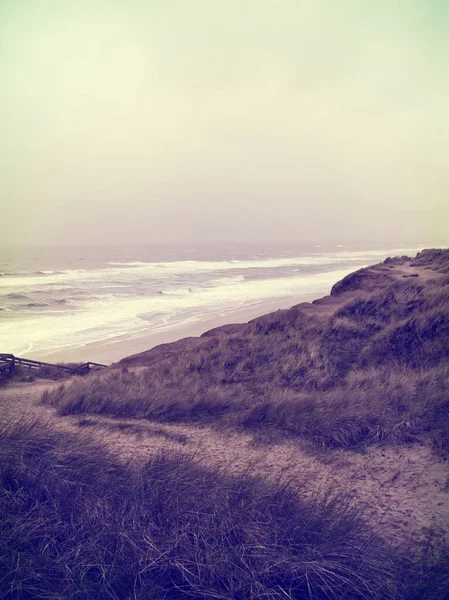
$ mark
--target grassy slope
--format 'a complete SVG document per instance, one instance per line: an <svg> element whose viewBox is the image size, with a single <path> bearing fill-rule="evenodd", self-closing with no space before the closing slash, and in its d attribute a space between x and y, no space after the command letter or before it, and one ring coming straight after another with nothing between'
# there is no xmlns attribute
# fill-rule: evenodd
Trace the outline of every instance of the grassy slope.
<svg viewBox="0 0 449 600"><path fill-rule="evenodd" d="M449 588L448 551L441 547L436 556L410 544L404 549L387 547L349 499L305 496L298 487L277 485L249 476L231 477L226 472L202 467L181 455L160 455L143 464L128 464L82 437L28 426L0 430L0 597L15 599L175 599L180 598L238 600L280 599L349 600L445 600ZM101 413L149 418L164 421L209 421L298 435L325 446L346 446L385 439L404 442L430 438L443 451L447 450L447 363L448 281L446 269L448 254L424 254L416 260L436 268L437 281L393 277L400 260L350 276L334 287L332 296L318 303L268 315L243 326L212 333L178 351L164 349L169 359L148 357L152 367L135 373L116 369L81 379L44 395L44 401L57 405L61 413Z"/></svg>
<svg viewBox="0 0 449 600"><path fill-rule="evenodd" d="M15 599L41 598L52 599L142 599L213 598L226 600L299 599L330 600L340 598L356 600L433 598L433 592L442 590L448 575L442 563L425 567L422 558L412 564L401 551L388 549L365 522L362 515L345 499L303 498L299 488L271 484L249 476L231 477L217 470L206 470L182 455L159 455L144 464L123 464L115 456L75 435L53 433L41 427L22 427L0 430L0 597ZM438 574L431 586L426 580L431 568Z"/></svg>
<svg viewBox="0 0 449 600"><path fill-rule="evenodd" d="M90 377L45 395L44 401L57 406L60 414L93 413L124 417L136 417L168 422L184 421L211 422L272 432L275 428L285 435L302 436L316 445L346 447L383 440L406 442L429 438L442 453L448 453L449 436L447 382L449 374L449 251L424 251L414 259L388 259L383 264L356 272L335 285L329 297L310 305L302 305L263 316L247 324L216 331L179 345L166 345L158 360L157 349L125 361L124 365L151 364L148 368L135 373L116 369L104 374ZM413 267L422 274L414 278Z"/></svg>

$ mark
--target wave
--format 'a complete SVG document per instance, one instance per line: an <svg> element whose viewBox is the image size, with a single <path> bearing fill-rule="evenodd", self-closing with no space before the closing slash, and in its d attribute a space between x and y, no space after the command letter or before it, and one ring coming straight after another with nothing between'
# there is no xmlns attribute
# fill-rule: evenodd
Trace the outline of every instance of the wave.
<svg viewBox="0 0 449 600"><path fill-rule="evenodd" d="M269 269L287 267L319 267L326 271L328 266L359 264L363 262L378 262L389 256L404 254L415 254L419 249L395 249L361 251L350 251L342 250L331 253L313 253L302 256L245 260L236 259L224 261L203 261L193 260L166 262L144 262L140 261L124 262L110 262L108 267L100 269L75 269L43 275L31 275L16 277L13 282L7 277L0 278L0 287L14 286L24 288L35 287L46 285L71 287L71 283L77 285L109 282L134 284L140 277L158 278L163 279L169 277L182 276L205 273L233 271L244 271L250 269Z"/></svg>
<svg viewBox="0 0 449 600"><path fill-rule="evenodd" d="M9 293L3 296L3 297L15 300L24 300L29 299L29 296L26 295L21 293Z"/></svg>
<svg viewBox="0 0 449 600"><path fill-rule="evenodd" d="M30 309L47 308L53 306L60 306L69 304L71 301L65 298L45 301L35 301L27 295L18 293L11 293L1 296L0 297L0 302L6 299L20 302L9 302L7 306L3 306L1 310L7 312L24 310L25 309ZM22 302L27 300L29 302Z"/></svg>
<svg viewBox="0 0 449 600"><path fill-rule="evenodd" d="M68 283L73 282L79 283L84 281L88 282L100 279L110 275L110 269L96 269L86 270L74 269L72 270L62 271L44 275L34 272L25 276L23 273L16 277L12 278L4 277L0 279L0 287L8 287L12 286L21 287L33 287L42 286L50 284L52 285L57 284L67 286Z"/></svg>
<svg viewBox="0 0 449 600"><path fill-rule="evenodd" d="M14 277L40 275L44 276L47 275L52 275L62 273L64 272L62 271L46 270L42 270L30 271L21 271L17 272L5 271L0 272L0 277Z"/></svg>
<svg viewBox="0 0 449 600"><path fill-rule="evenodd" d="M237 283L245 280L245 277L242 275L235 275L237 276L219 278L210 280L211 281L207 281L205 285L213 287L214 286L230 285L234 285Z"/></svg>
<svg viewBox="0 0 449 600"><path fill-rule="evenodd" d="M182 287L178 288L175 287L159 291L157 294L169 296L181 296L184 294L200 293L209 288L215 288L232 286L246 280L242 275L235 275L237 276L219 278L205 281L199 286Z"/></svg>
<svg viewBox="0 0 449 600"><path fill-rule="evenodd" d="M51 305L48 303L44 302L40 303L36 302L30 302L25 305L26 308L43 308L48 307Z"/></svg>
<svg viewBox="0 0 449 600"><path fill-rule="evenodd" d="M193 272L234 270L254 268L267 268L301 266L328 265L346 262L355 262L369 260L381 260L389 256L394 256L406 254L415 254L423 248L396 248L362 251L352 251L340 250L336 252L316 253L300 256L246 260L234 259L226 261L195 261L191 260L155 263L141 261L119 262L112 261L107 264L116 267L124 267L128 270L151 270L174 274Z"/></svg>
<svg viewBox="0 0 449 600"><path fill-rule="evenodd" d="M172 328L191 322L214 317L218 313L225 314L241 307L248 307L258 305L262 302L279 298L291 298L292 305L298 301L302 294L313 292L318 295L328 290L335 281L351 272L353 268L349 267L345 269L310 275L256 280L242 279L229 286L229 281L222 285L178 289L175 294L154 294L148 297L116 297L112 295L86 303L82 308L74 311L51 314L46 310L36 319L18 319L13 322L0 322L0 338L5 349L18 354L31 343L34 350L49 352L67 348L79 348L89 343L102 341L126 334L135 334L143 331L149 333Z"/></svg>
<svg viewBox="0 0 449 600"><path fill-rule="evenodd" d="M196 288L191 287L187 288L171 288L166 290L162 290L157 292L159 295L170 296L181 296L187 294L191 294L196 292L202 289L203 288Z"/></svg>

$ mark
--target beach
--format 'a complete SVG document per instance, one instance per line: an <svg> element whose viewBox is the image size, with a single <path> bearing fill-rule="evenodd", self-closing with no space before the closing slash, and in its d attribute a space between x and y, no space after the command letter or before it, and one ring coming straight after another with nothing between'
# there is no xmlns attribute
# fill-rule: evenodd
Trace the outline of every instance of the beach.
<svg viewBox="0 0 449 600"><path fill-rule="evenodd" d="M60 251L41 249L24 252L14 251L0 256L0 351L22 357L51 362L94 362L110 364L130 355L189 336L198 336L211 329L230 323L243 323L262 315L326 296L334 283L353 271L391 256L417 253L414 248L325 248L288 246L243 248L217 245L193 249L180 247L115 249L111 248L65 248Z"/></svg>
<svg viewBox="0 0 449 600"><path fill-rule="evenodd" d="M172 342L186 337L199 336L211 329L232 323L245 323L252 319L277 310L290 308L294 305L303 302L310 302L321 297L321 292L303 294L293 298L286 298L275 300L263 301L256 305L237 308L226 313L198 320L193 323L184 324L156 331L142 332L138 334L126 334L110 339L87 344L83 347L56 351L47 354L44 352L28 353L27 357L51 362L86 362L90 361L108 365L118 361L125 357L150 349L161 344Z"/></svg>

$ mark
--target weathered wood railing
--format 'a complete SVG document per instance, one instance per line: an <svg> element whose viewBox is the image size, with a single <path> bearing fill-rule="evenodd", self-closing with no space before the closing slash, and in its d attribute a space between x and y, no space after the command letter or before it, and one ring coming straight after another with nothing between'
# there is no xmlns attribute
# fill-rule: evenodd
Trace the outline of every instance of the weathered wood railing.
<svg viewBox="0 0 449 600"><path fill-rule="evenodd" d="M73 366L56 364L17 357L14 354L0 353L0 376L11 376L17 367L23 367L32 370L38 370L46 368L65 370L67 372L74 374L85 374L92 370L96 370L106 367L106 365L89 361L81 365Z"/></svg>
<svg viewBox="0 0 449 600"><path fill-rule="evenodd" d="M14 370L14 356L7 354L0 354L0 376L11 376Z"/></svg>

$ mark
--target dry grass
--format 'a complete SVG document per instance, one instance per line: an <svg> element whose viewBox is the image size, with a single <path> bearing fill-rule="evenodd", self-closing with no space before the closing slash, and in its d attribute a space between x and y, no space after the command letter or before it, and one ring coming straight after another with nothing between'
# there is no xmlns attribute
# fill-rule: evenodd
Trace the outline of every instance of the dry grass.
<svg viewBox="0 0 449 600"><path fill-rule="evenodd" d="M59 414L99 414L125 418L144 418L154 421L174 423L183 421L210 423L256 430L260 433L278 430L285 436L300 436L321 447L352 447L362 444L390 441L395 444L431 440L442 453L447 452L449 439L447 383L449 376L449 367L437 367L428 371L392 370L381 367L350 372L344 385L322 392L298 393L288 389L268 388L265 394L252 394L241 385L224 388L219 386L204 388L198 384L193 389L180 382L178 389L155 382L152 370L133 373L112 372L95 380L95 386L87 380L76 381L69 386L43 393L44 402L57 404Z"/></svg>
<svg viewBox="0 0 449 600"><path fill-rule="evenodd" d="M78 427L98 427L112 431L118 431L121 433L138 436L138 438L159 436L182 445L186 444L188 440L186 435L170 431L165 428L161 427L152 426L148 424L141 424L138 422L126 422L120 421L115 423L111 422L103 421L81 417L78 423Z"/></svg>
<svg viewBox="0 0 449 600"><path fill-rule="evenodd" d="M400 550L387 548L348 499L324 497L304 498L298 488L273 484L251 476L231 477L222 471L204 469L184 456L176 454L156 456L145 464L123 464L114 455L76 435L56 434L35 425L26 425L2 430L0 437L1 466L0 513L0 597L62 599L80 598L143 599L212 598L225 600L294 599L332 600L341 599L363 600L444 598L438 594L448 582L447 566L426 555L426 560L408 561Z"/></svg>
<svg viewBox="0 0 449 600"><path fill-rule="evenodd" d="M299 437L320 448L339 447L351 448L384 440L394 444L430 442L440 454L449 455L449 401L446 388L449 377L449 279L445 276L449 253L418 254L417 263L433 264L437 279L423 282L413 277L391 283L388 273L404 260L387 261L375 275L385 286L377 293L369 268L333 290L337 296L353 285L364 288L364 295L332 312L309 311L299 307L265 316L243 327L208 339L207 349L200 345L140 371L113 369L79 378L44 393L42 401L55 406L60 414L80 414L78 434L55 433L32 424L7 428L0 432L0 598L168 600L181 598L235 600L446 600L449 587L449 550L429 541L425 547L409 539L406 548L388 547L359 508L348 497L306 496L298 486L276 484L251 475L233 476L221 469L205 468L182 454L161 454L144 463L126 463L88 438L95 414L167 422L199 422L258 431L258 439L274 435ZM109 428L140 435L148 429L138 422L108 423Z"/></svg>
<svg viewBox="0 0 449 600"><path fill-rule="evenodd" d="M334 313L311 312L299 307L276 312L254 320L241 330L211 339L207 349L200 347L181 353L138 372L113 370L90 376L44 395L43 401L56 406L60 414L101 414L126 418L143 418L163 422L205 422L272 432L276 429L288 436L302 436L318 446L350 447L385 440L396 443L430 440L442 454L449 452L449 402L447 391L449 372L449 277L437 275L435 280L420 281L418 277L389 282L389 261L378 271L385 288L344 304ZM356 284L364 288L371 287L372 269L365 269L341 286L334 286L334 296ZM449 260L449 251L429 251L441 271ZM420 253L415 261L427 261L426 253Z"/></svg>

